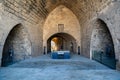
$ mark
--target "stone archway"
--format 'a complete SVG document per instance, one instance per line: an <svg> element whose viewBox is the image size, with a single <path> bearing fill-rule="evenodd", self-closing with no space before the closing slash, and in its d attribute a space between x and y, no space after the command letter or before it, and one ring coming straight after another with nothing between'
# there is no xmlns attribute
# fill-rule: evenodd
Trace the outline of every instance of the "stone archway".
<svg viewBox="0 0 120 80"><path fill-rule="evenodd" d="M4 44L2 56L2 66L7 66L14 63L25 59L30 57L31 55L31 45L26 29L20 24L19 24L15 26L9 33Z"/></svg>
<svg viewBox="0 0 120 80"><path fill-rule="evenodd" d="M71 53L77 53L77 45L76 41L74 37L66 33L57 33L53 35L47 40L47 51L48 53L52 51L57 51L64 50L71 51ZM53 43L54 43L54 44L53 45Z"/></svg>
<svg viewBox="0 0 120 80"><path fill-rule="evenodd" d="M47 17L44 24L43 31L43 43L44 49L45 51L45 46L47 46L47 41L49 37L50 39L51 35L53 35L59 33L66 33L74 37L76 41L77 45L78 46L76 47L81 46L81 29L78 18L76 16L70 9L63 5L60 5L57 7L52 11L51 12Z"/></svg>
<svg viewBox="0 0 120 80"><path fill-rule="evenodd" d="M116 61L115 56L114 45L111 34L105 22L99 19L95 22L94 27L92 33L91 39L90 50L90 55L91 59L93 59L103 64L107 65L107 66L112 68L115 69L116 67Z"/></svg>

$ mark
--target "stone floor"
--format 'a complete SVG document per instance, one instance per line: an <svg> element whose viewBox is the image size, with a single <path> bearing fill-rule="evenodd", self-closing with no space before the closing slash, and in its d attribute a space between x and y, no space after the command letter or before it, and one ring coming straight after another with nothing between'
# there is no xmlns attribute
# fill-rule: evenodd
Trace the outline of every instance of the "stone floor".
<svg viewBox="0 0 120 80"><path fill-rule="evenodd" d="M46 55L48 56L43 56L35 58L33 58L23 61L20 62L7 67L4 67L0 69L0 80L120 80L120 72L115 70L113 70L103 65L92 60L90 60L86 58L76 55L72 56L72 58L70 59L58 59L60 60L54 59L54 60L50 58L50 56Z"/></svg>

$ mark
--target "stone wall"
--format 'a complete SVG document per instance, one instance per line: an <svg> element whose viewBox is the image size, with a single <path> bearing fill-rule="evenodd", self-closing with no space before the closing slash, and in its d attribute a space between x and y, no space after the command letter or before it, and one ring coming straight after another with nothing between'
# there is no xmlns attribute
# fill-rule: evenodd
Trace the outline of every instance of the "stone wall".
<svg viewBox="0 0 120 80"><path fill-rule="evenodd" d="M114 45L115 52L116 58L117 63L118 61L117 67L119 67L120 60L118 59L120 59L119 56L120 56L119 51L120 53L119 49L120 51L119 47L120 49L119 45L120 45L119 41L120 35L119 37L120 31L120 19L119 21L120 17L119 19L120 15L120 9L119 11L120 7L120 2L118 1L113 1L113 3L109 4L106 8L101 11L97 13L96 14L93 18L87 21L83 24L81 25L82 29L81 27L82 31L81 29L82 33L82 39L81 37L82 41L81 39L82 43L82 55L87 56L85 57L90 57L90 46L91 40L92 30L93 32L95 22L99 19L101 19L106 24L108 29L109 29L110 33L111 34Z"/></svg>
<svg viewBox="0 0 120 80"><path fill-rule="evenodd" d="M35 23L39 23L39 21L41 18L45 18L47 16L44 14L48 14L46 13L48 12L42 9L45 5L44 6L45 2L44 4L43 0L38 1L36 0L21 0L23 1L19 0L4 0L2 1L5 7L4 6L4 10L22 19L34 24Z"/></svg>
<svg viewBox="0 0 120 80"><path fill-rule="evenodd" d="M26 10L29 10L25 8L29 8L27 7L30 5L22 4L22 1L20 0L2 0L0 3L0 58L1 60L2 56L4 44L7 38L9 33L17 24L21 24L27 32L28 37L31 43L31 56L36 56L41 55L43 51L41 50L43 50L42 45L42 35L43 37L42 29L43 21L44 21L43 17L42 17L38 15L37 16L37 12L33 11L30 12ZM25 3L29 4L28 2ZM21 4L18 3L21 2Z"/></svg>
<svg viewBox="0 0 120 80"><path fill-rule="evenodd" d="M113 1L113 3L111 3L111 5L102 12L101 13L100 17L106 22L109 27L110 30L113 38L115 51L116 55L116 59L119 65L120 61L120 46L119 48L120 44L119 40L120 38L120 4L119 0L117 1ZM120 67L120 66L116 66L119 67Z"/></svg>

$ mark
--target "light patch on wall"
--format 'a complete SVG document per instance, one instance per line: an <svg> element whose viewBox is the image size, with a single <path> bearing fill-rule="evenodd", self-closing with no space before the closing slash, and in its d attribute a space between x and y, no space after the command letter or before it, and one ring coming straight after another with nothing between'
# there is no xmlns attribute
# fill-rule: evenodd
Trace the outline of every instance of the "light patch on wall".
<svg viewBox="0 0 120 80"><path fill-rule="evenodd" d="M64 32L64 24L58 24L58 32Z"/></svg>
<svg viewBox="0 0 120 80"><path fill-rule="evenodd" d="M120 51L120 39L117 39L118 50L119 49Z"/></svg>
<svg viewBox="0 0 120 80"><path fill-rule="evenodd" d="M2 3L0 3L0 15L4 14L2 12L4 11ZM0 20L2 20L2 16L0 16Z"/></svg>
<svg viewBox="0 0 120 80"><path fill-rule="evenodd" d="M0 41L2 41L4 33L3 35L3 30L4 29L0 28L0 34L1 38L0 36Z"/></svg>

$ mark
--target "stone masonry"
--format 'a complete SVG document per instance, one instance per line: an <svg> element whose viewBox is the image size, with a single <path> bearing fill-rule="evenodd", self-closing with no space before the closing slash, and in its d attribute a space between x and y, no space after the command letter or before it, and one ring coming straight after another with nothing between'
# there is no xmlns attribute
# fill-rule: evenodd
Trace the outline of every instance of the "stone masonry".
<svg viewBox="0 0 120 80"><path fill-rule="evenodd" d="M42 55L44 51L44 46L48 46L46 44L47 39L53 35L53 34L57 33L56 26L58 27L58 24L65 24L65 28L63 32L69 34L75 38L78 46L76 47L80 46L81 51L81 55L86 56L84 57L90 58L91 47L91 43L93 30L94 30L96 25L95 25L97 20L100 20L105 23L110 35L113 42L113 45L115 53L115 58L117 62L116 66L118 70L120 67L120 1L118 0L0 0L0 60L1 58L2 60L3 51L5 47L4 46L9 36L9 35L16 25L22 25L21 27L25 30L17 30L15 35L19 36L16 34L20 33L22 37L21 44L25 44L29 41L29 47L25 47L25 45L24 46L26 50L25 52L26 54L30 54L31 57L34 57ZM15 42L17 38L15 36L13 42ZM61 5L64 9L60 9ZM66 16L64 16L65 14L66 12ZM59 13L61 17L58 15ZM103 40L103 37L102 39L99 40ZM24 33L26 34L21 34ZM26 37L27 34L27 39ZM1 60L0 61L1 64Z"/></svg>

